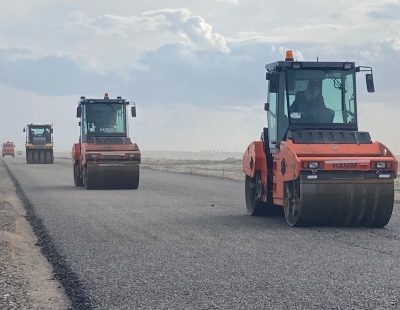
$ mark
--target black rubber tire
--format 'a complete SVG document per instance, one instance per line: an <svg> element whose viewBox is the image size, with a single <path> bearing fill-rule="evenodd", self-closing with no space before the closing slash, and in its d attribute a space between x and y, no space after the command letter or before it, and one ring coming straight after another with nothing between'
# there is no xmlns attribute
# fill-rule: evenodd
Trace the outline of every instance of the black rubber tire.
<svg viewBox="0 0 400 310"><path fill-rule="evenodd" d="M40 152L39 155L39 162L40 164L44 164L46 163L45 158L45 156L47 152L43 151L44 152Z"/></svg>
<svg viewBox="0 0 400 310"><path fill-rule="evenodd" d="M51 161L50 156L50 152L45 152L44 156L45 160L45 164L50 164Z"/></svg>
<svg viewBox="0 0 400 310"><path fill-rule="evenodd" d="M74 183L76 187L82 187L83 185L83 180L81 176L80 177L80 172L78 164L74 164L73 167L73 169Z"/></svg>
<svg viewBox="0 0 400 310"><path fill-rule="evenodd" d="M88 172L87 167L84 167L83 170L83 185L86 190L90 190L94 188L93 187L91 183L90 185L90 178L88 176Z"/></svg>
<svg viewBox="0 0 400 310"><path fill-rule="evenodd" d="M34 153L30 152L28 153L27 154L27 163L29 164L33 164L33 154Z"/></svg>
<svg viewBox="0 0 400 310"><path fill-rule="evenodd" d="M301 205L298 206L298 208L297 212L293 211L293 207L292 199L289 198L287 191L289 191L290 195L294 195L293 182L285 182L284 187L284 212L286 221L289 226L293 227L297 227L306 226L305 222L301 220L300 215L301 217Z"/></svg>
<svg viewBox="0 0 400 310"><path fill-rule="evenodd" d="M39 162L39 152L34 152L33 155L33 164L38 164Z"/></svg>
<svg viewBox="0 0 400 310"><path fill-rule="evenodd" d="M256 182L257 178L252 178L246 175L245 184L245 198L247 211L249 215L254 216L259 216L263 215L266 208L266 203L256 197L256 190L255 185L252 189L252 182L253 184Z"/></svg>

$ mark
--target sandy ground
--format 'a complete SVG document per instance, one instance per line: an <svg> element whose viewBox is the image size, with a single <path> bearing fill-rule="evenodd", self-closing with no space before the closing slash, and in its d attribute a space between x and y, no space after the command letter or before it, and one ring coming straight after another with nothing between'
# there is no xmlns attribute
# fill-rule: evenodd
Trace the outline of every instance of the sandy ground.
<svg viewBox="0 0 400 310"><path fill-rule="evenodd" d="M68 309L70 306L61 286L53 277L52 268L43 255L41 255L39 247L35 246L37 239L32 230L30 225L25 218L25 211L21 202L15 192L15 188L6 171L3 160L0 160L0 309Z"/></svg>
<svg viewBox="0 0 400 310"><path fill-rule="evenodd" d="M167 170L172 172L176 172L199 175L206 175L237 180L244 180L244 175L242 169L242 159L229 158L220 161L208 160L179 160L156 158L143 158L141 167L159 170Z"/></svg>

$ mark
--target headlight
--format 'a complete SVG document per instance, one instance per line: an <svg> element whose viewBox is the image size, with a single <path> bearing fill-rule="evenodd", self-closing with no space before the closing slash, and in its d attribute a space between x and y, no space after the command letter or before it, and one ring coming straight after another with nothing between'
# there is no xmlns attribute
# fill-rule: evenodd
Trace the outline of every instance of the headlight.
<svg viewBox="0 0 400 310"><path fill-rule="evenodd" d="M317 169L318 167L318 162L310 162L308 166L309 168L313 169Z"/></svg>
<svg viewBox="0 0 400 310"><path fill-rule="evenodd" d="M386 163L384 162L377 162L376 164L376 168L381 169L387 168L386 167Z"/></svg>
<svg viewBox="0 0 400 310"><path fill-rule="evenodd" d="M130 159L131 158L134 158L135 156L135 154L129 154Z"/></svg>

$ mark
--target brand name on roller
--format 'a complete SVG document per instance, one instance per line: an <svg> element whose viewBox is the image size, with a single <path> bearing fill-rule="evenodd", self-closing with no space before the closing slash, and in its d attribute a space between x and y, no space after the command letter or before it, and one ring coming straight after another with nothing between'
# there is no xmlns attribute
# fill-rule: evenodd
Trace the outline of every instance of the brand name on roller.
<svg viewBox="0 0 400 310"><path fill-rule="evenodd" d="M333 166L334 169L346 169L357 168L357 163L334 163Z"/></svg>

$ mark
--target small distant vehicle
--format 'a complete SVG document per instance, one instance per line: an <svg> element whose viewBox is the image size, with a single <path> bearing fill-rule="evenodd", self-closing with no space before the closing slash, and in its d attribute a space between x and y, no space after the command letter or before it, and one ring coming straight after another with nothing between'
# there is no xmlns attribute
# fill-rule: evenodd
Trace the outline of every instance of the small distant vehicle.
<svg viewBox="0 0 400 310"><path fill-rule="evenodd" d="M15 146L13 142L8 141L2 144L2 157L9 156L15 157Z"/></svg>
<svg viewBox="0 0 400 310"><path fill-rule="evenodd" d="M53 124L28 124L23 130L23 132L26 132L26 142L25 146L26 152L26 160L27 164L54 164L53 146L54 148L53 137Z"/></svg>
<svg viewBox="0 0 400 310"><path fill-rule="evenodd" d="M18 151L17 154L18 156L22 156L23 154L23 152L22 151Z"/></svg>

